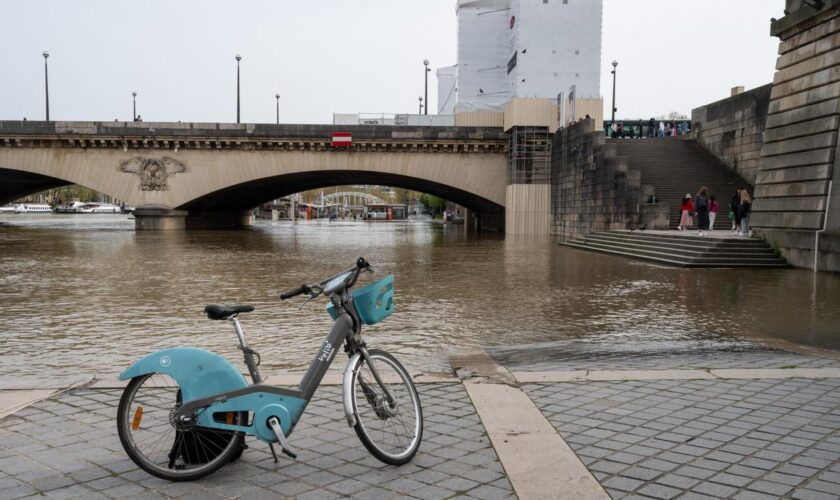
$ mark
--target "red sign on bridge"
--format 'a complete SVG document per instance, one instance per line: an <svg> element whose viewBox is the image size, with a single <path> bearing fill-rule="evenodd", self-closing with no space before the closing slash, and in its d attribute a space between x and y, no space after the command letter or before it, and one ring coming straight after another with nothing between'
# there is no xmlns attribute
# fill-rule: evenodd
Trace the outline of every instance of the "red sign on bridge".
<svg viewBox="0 0 840 500"><path fill-rule="evenodd" d="M352 134L349 132L333 132L331 145L334 147L347 147L352 145Z"/></svg>

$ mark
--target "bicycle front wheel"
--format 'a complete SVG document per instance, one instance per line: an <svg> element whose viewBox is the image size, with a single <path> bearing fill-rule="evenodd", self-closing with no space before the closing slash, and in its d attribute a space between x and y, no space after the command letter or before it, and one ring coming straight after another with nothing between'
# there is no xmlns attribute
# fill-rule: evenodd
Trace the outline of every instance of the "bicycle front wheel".
<svg viewBox="0 0 840 500"><path fill-rule="evenodd" d="M401 465L410 461L416 453L422 440L423 424L421 404L415 387L408 373L398 360L386 352L379 350L370 350L368 354L384 385L393 398L393 404L389 403L385 392L373 375L371 368L363 357L352 378L351 402L356 422L354 429L364 445L376 458L385 463L393 465Z"/></svg>
<svg viewBox="0 0 840 500"><path fill-rule="evenodd" d="M154 373L133 378L126 388L120 401L117 414L118 433L122 444L129 457L141 468L152 475L172 481L185 481L198 479L214 472L240 454L244 446L244 437L242 433L208 428L195 425L195 416L188 422L175 420L175 413L182 403L180 388L175 380L165 374ZM242 415L230 414L231 422L241 422Z"/></svg>

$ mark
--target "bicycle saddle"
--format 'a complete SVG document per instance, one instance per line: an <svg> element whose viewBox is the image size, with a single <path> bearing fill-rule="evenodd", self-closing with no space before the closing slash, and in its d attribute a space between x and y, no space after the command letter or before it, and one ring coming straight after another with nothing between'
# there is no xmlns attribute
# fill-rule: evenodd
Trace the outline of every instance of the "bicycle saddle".
<svg viewBox="0 0 840 500"><path fill-rule="evenodd" d="M225 320L234 314L251 312L255 309L254 306L248 305L242 305L228 306L216 304L210 304L205 307L204 311L209 319L216 320Z"/></svg>

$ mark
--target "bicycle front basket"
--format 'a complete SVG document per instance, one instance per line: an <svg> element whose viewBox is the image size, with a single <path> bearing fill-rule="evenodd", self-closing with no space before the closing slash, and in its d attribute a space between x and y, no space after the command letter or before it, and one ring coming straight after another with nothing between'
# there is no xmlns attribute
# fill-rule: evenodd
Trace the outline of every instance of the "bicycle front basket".
<svg viewBox="0 0 840 500"><path fill-rule="evenodd" d="M394 292L393 287L394 275L389 275L380 280L352 292L353 301L360 318L364 324L372 325L384 319L392 314L394 309L393 296ZM328 304L327 309L328 313L335 319L335 312L332 304Z"/></svg>

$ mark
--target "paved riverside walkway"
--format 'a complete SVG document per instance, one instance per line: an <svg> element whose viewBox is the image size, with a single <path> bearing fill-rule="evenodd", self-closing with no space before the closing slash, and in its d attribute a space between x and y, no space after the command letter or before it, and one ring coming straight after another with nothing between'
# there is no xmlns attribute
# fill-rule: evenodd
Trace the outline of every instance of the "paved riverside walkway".
<svg viewBox="0 0 840 500"><path fill-rule="evenodd" d="M530 367L522 363L502 367L486 355L468 359L464 366L453 363L464 380L439 376L419 385L426 426L422 447L411 464L401 467L385 466L369 455L344 420L338 386L320 388L291 439L301 454L295 462L282 455L275 465L265 445L251 439L243 458L205 479L191 483L170 483L141 472L126 456L116 435L115 412L121 389L104 384L63 393L20 410L0 420L0 499L26 496L114 498L198 497L203 498L564 498L790 498L813 499L840 497L840 361L772 350L759 355L727 356L713 368L683 358L685 370L671 365L646 366L642 359L616 360L608 370L578 369L585 363L551 365L546 361ZM502 403L510 398L522 398L514 408Z"/></svg>

